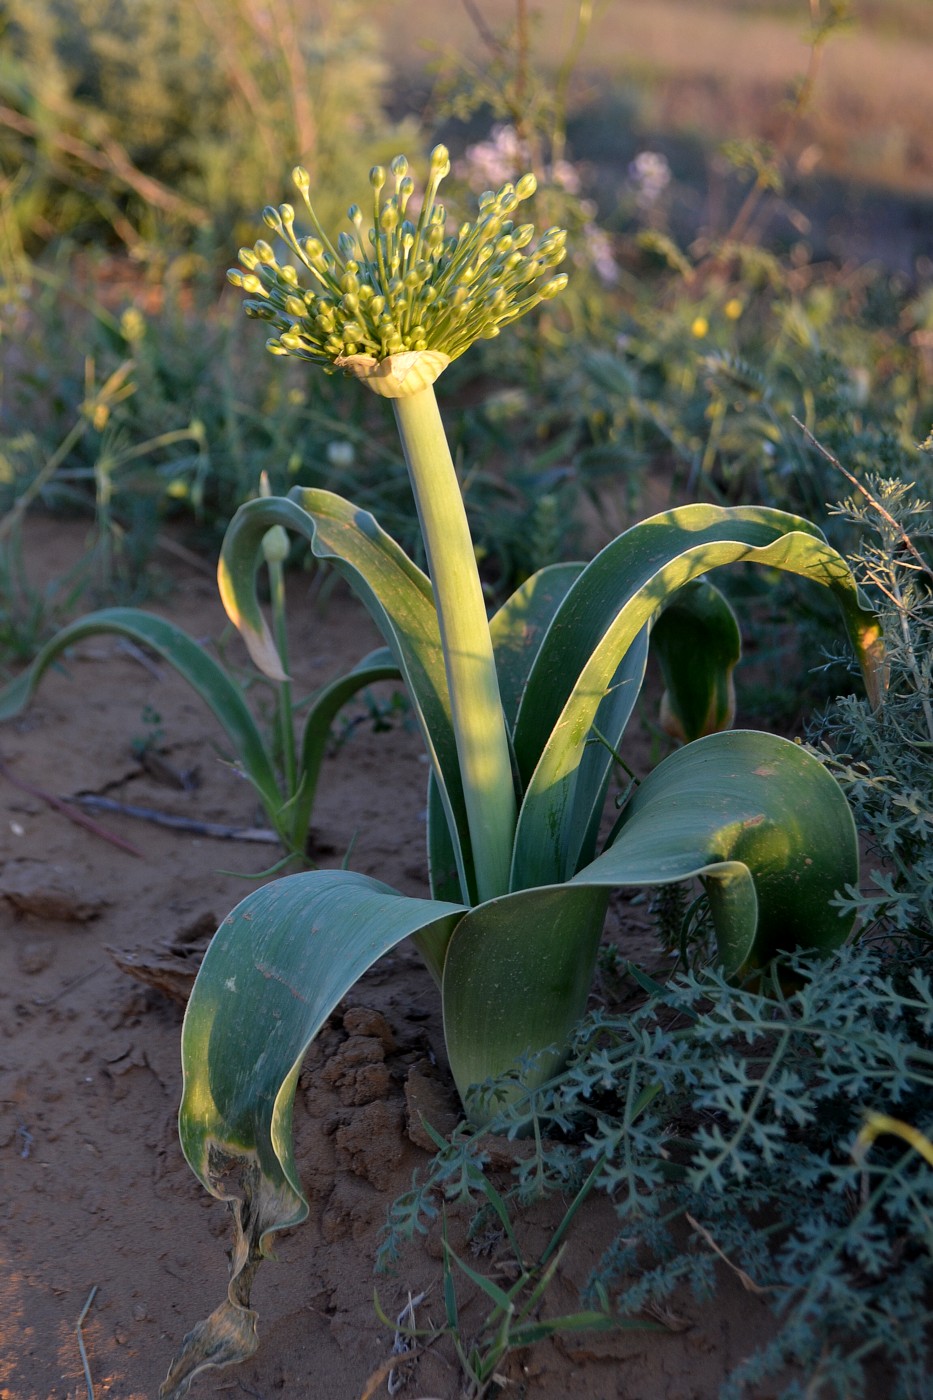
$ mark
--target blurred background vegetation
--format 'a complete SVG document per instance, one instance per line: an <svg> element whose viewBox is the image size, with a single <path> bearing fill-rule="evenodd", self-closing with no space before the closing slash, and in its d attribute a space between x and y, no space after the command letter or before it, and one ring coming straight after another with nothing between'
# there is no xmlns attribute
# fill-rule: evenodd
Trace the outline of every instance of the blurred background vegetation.
<svg viewBox="0 0 933 1400"><path fill-rule="evenodd" d="M679 499L756 500L809 514L846 546L853 527L826 507L848 489L830 456L857 475L871 469L928 484L933 400L933 95L933 9L923 0L513 0L505 6L474 0L429 7L389 0L0 0L0 575L2 664L28 654L65 608L86 597L140 598L154 585L153 543L169 535L211 555L235 506L256 493L264 470L277 491L298 481L327 486L364 502L409 548L416 549L405 471L381 406L338 382L267 357L223 277L239 246L256 238L263 206L288 197L292 165L306 165L323 222L337 228L372 164L403 150L417 162L441 138L455 155L448 202L454 215L481 191L534 168L540 183L535 219L571 230L571 290L544 315L457 363L444 378L445 403L491 600L543 562L598 545L634 518ZM22 523L36 510L86 515L89 546L77 579L37 595L22 548ZM774 617L767 704L775 705L784 621ZM791 630L823 625L807 601Z"/></svg>

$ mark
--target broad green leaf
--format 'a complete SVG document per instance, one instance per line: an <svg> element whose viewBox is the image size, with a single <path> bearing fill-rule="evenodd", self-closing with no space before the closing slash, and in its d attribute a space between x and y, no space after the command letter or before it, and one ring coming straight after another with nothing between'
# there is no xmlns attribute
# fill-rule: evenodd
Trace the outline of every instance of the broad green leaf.
<svg viewBox="0 0 933 1400"><path fill-rule="evenodd" d="M562 1061L571 1030L585 1008L608 899L608 891L567 885L523 891L491 900L469 911L451 932L444 969L442 990L445 1036L453 1077L464 1102L470 1087L515 1068L524 1054L537 1056L527 1082L542 1083ZM471 1116L493 1116L495 1104L481 1110L471 1107Z"/></svg>
<svg viewBox="0 0 933 1400"><path fill-rule="evenodd" d="M249 1307L249 1288L271 1232L297 1224L307 1215L291 1144L292 1108L299 1070L308 1046L327 1016L367 969L400 941L421 929L455 925L465 912L461 906L410 898L377 881L352 872L319 870L292 875L249 894L224 921L210 944L189 1001L182 1036L184 1091L180 1115L180 1137L187 1160L209 1192L234 1202L236 1237L227 1301L187 1339L160 1393L173 1399L184 1394L191 1379L204 1367L242 1359L255 1348L255 1318Z"/></svg>
<svg viewBox="0 0 933 1400"><path fill-rule="evenodd" d="M665 686L661 709L661 723L667 732L686 742L729 727L733 722L735 711L733 672L741 654L741 639L737 621L730 605L721 592L705 579L698 579L678 592L663 609L651 631L651 651L659 660Z"/></svg>
<svg viewBox="0 0 933 1400"><path fill-rule="evenodd" d="M575 779L561 850L561 863L557 875L560 880L568 879L595 854L606 796L622 738L642 686L648 655L648 628L644 627L626 651L597 710L589 739L584 746Z"/></svg>
<svg viewBox="0 0 933 1400"><path fill-rule="evenodd" d="M623 813L611 847L566 884L526 890L472 908L450 933L442 985L446 1042L453 1075L462 1098L476 1084L515 1068L522 1055L538 1056L527 1082L540 1082L557 1068L572 1027L586 1003L609 890L622 885L655 885L701 876L709 889L721 959L729 976L793 947L835 948L852 926L829 907L834 892L857 879L858 859L854 824L842 791L822 765L802 748L774 735L739 730L699 740L666 759L638 788ZM496 1107L473 1103L473 1116L490 1117ZM577 899L585 891L595 899Z"/></svg>
<svg viewBox="0 0 933 1400"><path fill-rule="evenodd" d="M316 558L328 561L364 603L395 659L415 711L438 784L456 858L461 885L475 899L475 879L436 610L430 581L367 512L326 491L295 488L288 498L265 498L249 502L238 511L226 533L218 569L218 583L226 611L241 633L257 666L273 677L282 673L275 646L256 597L255 574L264 533L278 524L306 538Z"/></svg>
<svg viewBox="0 0 933 1400"><path fill-rule="evenodd" d="M513 730L520 703L532 665L549 626L568 591L586 567L581 563L562 563L545 567L528 578L490 619L490 629L499 679L500 694L509 732Z"/></svg>
<svg viewBox="0 0 933 1400"><path fill-rule="evenodd" d="M601 706L630 647L653 616L680 588L716 567L746 560L800 574L827 586L836 597L871 694L876 695L879 628L875 616L863 606L849 566L813 526L798 517L763 508L696 505L664 513L631 528L600 553L569 590L538 652L521 704L514 734L515 753L525 792L517 828L511 884L514 890L549 884L566 872L582 801L577 787L589 776L582 760Z"/></svg>
<svg viewBox="0 0 933 1400"><path fill-rule="evenodd" d="M780 952L798 948L832 949L840 945L852 927L852 916L842 917L830 906L834 893L858 879L858 843L853 818L841 789L823 765L802 747L773 735L751 731L733 731L701 738L666 758L640 785L623 811L611 847L576 875L570 886L655 885L701 876L709 894L722 964L728 976L765 963Z"/></svg>
<svg viewBox="0 0 933 1400"><path fill-rule="evenodd" d="M574 811L568 823L568 839L564 848L562 864L554 878L565 879L594 854L604 802L614 764L613 754L630 717L642 683L647 656L647 629L623 658L596 715L593 738L584 752L574 788ZM491 628L507 721L512 732L528 678L545 636L564 598L582 572L585 565L575 563L550 566L538 572L525 582L491 620Z"/></svg>
<svg viewBox="0 0 933 1400"><path fill-rule="evenodd" d="M112 608L91 613L65 627L41 649L27 670L0 692L0 722L20 712L31 699L48 667L69 647L87 637L103 633L121 635L153 651L178 672L209 707L225 731L234 752L257 791L271 822L279 829L278 814L282 802L272 761L239 687L203 647L180 628L155 615L132 608Z"/></svg>

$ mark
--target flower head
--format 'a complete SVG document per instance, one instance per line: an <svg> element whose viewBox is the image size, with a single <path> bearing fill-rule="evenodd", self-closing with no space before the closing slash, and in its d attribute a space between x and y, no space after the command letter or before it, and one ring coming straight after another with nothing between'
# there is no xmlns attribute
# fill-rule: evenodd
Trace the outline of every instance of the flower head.
<svg viewBox="0 0 933 1400"><path fill-rule="evenodd" d="M292 174L314 231L309 236L296 233L296 211L288 204L265 209L263 217L297 261L280 263L275 250L265 239L239 251L240 264L227 278L247 294L246 314L269 322L276 334L266 343L270 351L356 372L380 393L397 394L387 361L404 356L408 371L417 360L418 373L430 381L477 339L495 337L502 327L563 290L568 278L552 273L565 256L565 231L552 227L535 242L535 227L513 220L518 205L533 194L537 184L531 174L480 196L478 217L449 234L445 208L436 202L438 187L451 168L447 148L438 145L432 153L428 183L416 214L415 188L405 156L395 157L388 172L378 165L371 170L372 210L370 227L359 205L347 211L353 230L339 234L335 248L320 225L309 198L309 176L300 166Z"/></svg>

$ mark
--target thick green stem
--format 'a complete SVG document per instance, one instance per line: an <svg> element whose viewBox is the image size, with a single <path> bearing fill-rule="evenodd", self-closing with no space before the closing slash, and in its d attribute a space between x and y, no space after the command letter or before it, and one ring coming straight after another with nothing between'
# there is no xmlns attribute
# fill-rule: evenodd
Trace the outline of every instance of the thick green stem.
<svg viewBox="0 0 933 1400"><path fill-rule="evenodd" d="M483 901L507 892L516 817L516 805L510 753L484 601L463 500L432 386L407 397L392 399L414 493L437 609L476 876L478 900Z"/></svg>

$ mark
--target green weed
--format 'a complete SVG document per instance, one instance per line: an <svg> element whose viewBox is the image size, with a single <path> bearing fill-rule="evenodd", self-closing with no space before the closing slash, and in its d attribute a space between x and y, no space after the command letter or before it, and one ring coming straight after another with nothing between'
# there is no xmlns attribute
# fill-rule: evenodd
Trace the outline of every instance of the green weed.
<svg viewBox="0 0 933 1400"><path fill-rule="evenodd" d="M703 1298L715 1295L722 1258L775 1310L774 1337L723 1381L722 1400L774 1391L785 1398L863 1395L871 1364L883 1365L894 1397L924 1395L929 1363L929 1290L933 1268L933 1172L913 1147L889 1138L853 1155L865 1114L890 1112L929 1135L933 1053L933 995L928 968L888 966L880 951L851 946L828 962L795 956L790 965L796 989L736 989L712 969L678 974L664 987L638 974L648 999L633 1015L594 1012L580 1025L568 1067L541 1088L514 1095L522 1080L485 1087L503 1105L487 1131L534 1144L518 1156L504 1201L513 1212L553 1192L574 1194L594 1171L597 1189L615 1202L619 1231L590 1278L581 1303L632 1316L687 1284ZM461 1127L390 1211L378 1264L390 1269L405 1243L431 1227L446 1200L484 1205L488 1158L484 1133ZM774 1386L788 1364L807 1379ZM677 1224L687 1224L694 1247L677 1244Z"/></svg>

